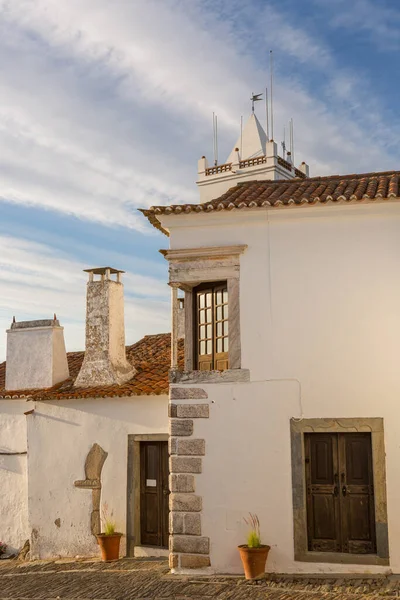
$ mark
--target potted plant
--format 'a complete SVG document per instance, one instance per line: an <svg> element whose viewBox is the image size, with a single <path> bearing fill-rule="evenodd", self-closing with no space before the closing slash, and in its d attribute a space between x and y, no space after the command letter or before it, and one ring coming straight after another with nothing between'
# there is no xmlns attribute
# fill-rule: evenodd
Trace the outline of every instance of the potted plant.
<svg viewBox="0 0 400 600"><path fill-rule="evenodd" d="M97 535L97 540L100 547L102 560L105 561L114 561L119 559L120 540L123 534L115 531L116 525L113 515L113 511L109 512L107 503L103 503L101 520L104 531Z"/></svg>
<svg viewBox="0 0 400 600"><path fill-rule="evenodd" d="M251 580L259 578L263 576L265 572L265 566L270 547L261 543L260 526L259 520L257 515L249 513L249 518L244 518L245 523L250 527L250 530L247 537L247 544L238 546L243 565L246 579Z"/></svg>

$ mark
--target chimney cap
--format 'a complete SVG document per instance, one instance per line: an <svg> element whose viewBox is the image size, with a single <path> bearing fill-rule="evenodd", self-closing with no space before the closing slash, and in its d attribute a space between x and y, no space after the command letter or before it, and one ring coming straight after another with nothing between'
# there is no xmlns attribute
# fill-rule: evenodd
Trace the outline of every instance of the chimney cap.
<svg viewBox="0 0 400 600"><path fill-rule="evenodd" d="M10 327L11 330L20 329L30 329L48 327L60 327L59 319L40 319L42 320L20 321L18 322L13 320L13 321Z"/></svg>
<svg viewBox="0 0 400 600"><path fill-rule="evenodd" d="M108 270L110 274L121 273L125 273L125 271L109 267L100 267L96 268L92 268L83 270L84 272L102 275L106 274Z"/></svg>

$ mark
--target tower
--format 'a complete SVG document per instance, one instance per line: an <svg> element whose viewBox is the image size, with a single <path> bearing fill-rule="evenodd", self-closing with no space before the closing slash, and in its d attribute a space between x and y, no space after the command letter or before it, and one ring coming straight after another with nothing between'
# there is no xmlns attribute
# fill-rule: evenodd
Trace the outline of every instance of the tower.
<svg viewBox="0 0 400 600"><path fill-rule="evenodd" d="M309 176L309 166L304 162L297 168L293 165L290 152L288 152L286 158L279 156L276 141L268 139L265 131L254 112L252 112L240 136L224 164L210 166L205 155L198 162L198 178L197 183L200 193L200 203L207 202L222 195L230 188L241 182L256 180L289 180L295 178L305 178Z"/></svg>

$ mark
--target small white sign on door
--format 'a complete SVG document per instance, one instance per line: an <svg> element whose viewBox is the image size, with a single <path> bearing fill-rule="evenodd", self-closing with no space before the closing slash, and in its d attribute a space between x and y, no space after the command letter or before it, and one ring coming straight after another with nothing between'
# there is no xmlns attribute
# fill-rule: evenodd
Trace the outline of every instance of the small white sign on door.
<svg viewBox="0 0 400 600"><path fill-rule="evenodd" d="M157 485L157 481L154 479L146 479L146 487L156 487Z"/></svg>

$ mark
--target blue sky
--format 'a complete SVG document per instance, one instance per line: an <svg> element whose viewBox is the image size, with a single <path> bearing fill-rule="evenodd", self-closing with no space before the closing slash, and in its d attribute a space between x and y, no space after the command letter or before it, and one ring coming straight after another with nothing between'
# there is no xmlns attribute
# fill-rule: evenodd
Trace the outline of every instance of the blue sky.
<svg viewBox="0 0 400 600"><path fill-rule="evenodd" d="M68 351L84 347L85 277L81 269L106 264L128 271L125 278L127 343L132 343L145 334L169 331L169 298L166 263L157 250L168 246L168 240L149 226L136 208L165 203L197 201L196 178L197 159L203 154L212 155L212 111L218 113L220 159L224 160L238 136L240 115L248 116L250 92L262 92L267 82L269 48L275 51L275 140L282 138L284 124L293 116L295 124L296 162L308 161L312 175L399 169L400 109L400 3L394 0L216 0L0 0L0 329L5 332L14 314L18 320L51 317L55 311L64 326ZM5 357L5 336L0 335L0 360ZM263 109L258 105L258 117L263 120Z"/></svg>

